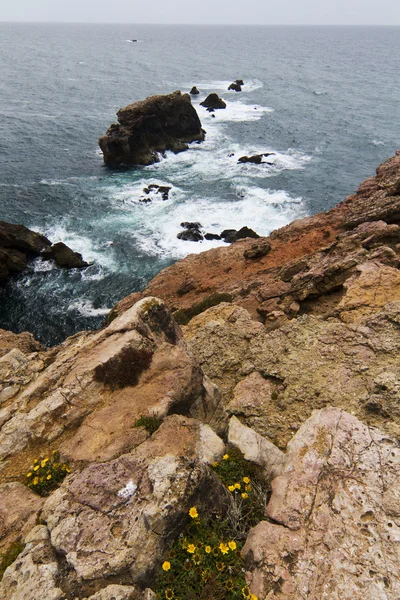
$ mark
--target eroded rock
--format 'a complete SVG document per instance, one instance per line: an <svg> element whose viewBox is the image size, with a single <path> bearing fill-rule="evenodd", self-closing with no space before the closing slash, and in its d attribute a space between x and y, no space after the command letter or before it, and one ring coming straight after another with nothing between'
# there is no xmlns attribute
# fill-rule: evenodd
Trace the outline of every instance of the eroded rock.
<svg viewBox="0 0 400 600"><path fill-rule="evenodd" d="M273 481L271 498L266 513L274 522L262 522L250 532L243 552L251 567L250 577L252 590L259 598L282 599L307 598L311 600L371 600L395 598L400 594L400 580L398 568L400 553L398 538L400 529L398 505L393 514L393 508L398 499L400 476L400 452L397 442L375 429L370 428L340 409L328 408L313 413L312 417L304 424L288 446L284 472Z"/></svg>

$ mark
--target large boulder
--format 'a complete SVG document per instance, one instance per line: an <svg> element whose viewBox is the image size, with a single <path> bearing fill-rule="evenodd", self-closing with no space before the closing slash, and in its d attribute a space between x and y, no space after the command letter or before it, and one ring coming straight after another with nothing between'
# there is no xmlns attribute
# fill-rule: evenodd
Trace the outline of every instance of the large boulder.
<svg viewBox="0 0 400 600"><path fill-rule="evenodd" d="M251 590L257 597L270 600L291 600L303 598L310 600L385 600L398 598L400 594L399 566L400 562L399 528L400 508L400 451L396 440L364 424L348 413L335 407L314 412L288 445L286 459L280 474L272 481L272 495L266 510L269 521L262 521L250 533L243 551L251 570L249 574Z"/></svg>
<svg viewBox="0 0 400 600"><path fill-rule="evenodd" d="M159 154L169 150L177 153L188 148L187 143L204 140L205 133L195 110L191 103L190 95L177 91L171 94L154 96L129 105L117 112L118 124L112 124L104 135L99 140L99 145L103 153L105 164L112 167L120 166L149 165L159 160Z"/></svg>

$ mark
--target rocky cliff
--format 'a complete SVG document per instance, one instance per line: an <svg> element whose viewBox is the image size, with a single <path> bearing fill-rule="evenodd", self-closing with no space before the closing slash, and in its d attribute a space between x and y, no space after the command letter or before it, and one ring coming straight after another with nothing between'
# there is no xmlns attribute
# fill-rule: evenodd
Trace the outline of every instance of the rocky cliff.
<svg viewBox="0 0 400 600"><path fill-rule="evenodd" d="M400 274L400 152L385 163L353 194L331 211L298 221L272 234L269 239L245 240L185 259L161 272L145 290L122 300L110 316L110 324L99 332L84 332L47 351L28 334L0 333L0 550L6 568L0 586L0 597L15 599L99 600L153 598L214 598L210 586L228 566L234 573L234 548L240 548L247 579L236 591L228 578L225 598L341 600L395 600L400 597ZM186 544L187 521L197 513L230 520L231 547L220 539L214 547ZM53 451L68 475L41 497L29 483ZM173 572L181 550L187 554L181 571L199 572L204 582L202 591L179 595L189 576L171 575L166 592L160 592L159 579ZM261 487L252 489L249 476L229 487L220 475L236 451ZM263 509L249 530L237 525L245 521L246 503L257 488ZM216 573L210 571L207 552L217 554ZM182 545L176 556L174 542ZM19 543L15 556L9 553Z"/></svg>

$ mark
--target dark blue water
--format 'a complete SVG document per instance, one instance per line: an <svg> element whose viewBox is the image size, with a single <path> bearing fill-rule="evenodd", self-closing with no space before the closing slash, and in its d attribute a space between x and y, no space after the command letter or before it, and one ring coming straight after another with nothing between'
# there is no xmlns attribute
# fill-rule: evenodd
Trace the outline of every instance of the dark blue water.
<svg viewBox="0 0 400 600"><path fill-rule="evenodd" d="M400 145L400 123L398 61L400 54L400 28L266 27L0 24L0 219L22 223L49 236L54 241L63 240L94 264L84 271L61 271L37 260L26 274L17 278L0 291L0 326L16 331L29 330L45 343L52 344L81 329L98 327L113 304L127 294L143 288L158 271L184 255L208 249L219 242L191 243L176 239L181 220L199 220L207 231L249 225L263 235L297 217L328 209L346 196ZM205 143L177 156L170 155L155 166L126 171L113 171L104 167L97 143L120 107L153 94L187 91L195 84L201 89L200 99L194 102L207 134ZM173 186L169 201L156 198L147 206L139 202L144 185L154 182ZM225 98L228 107L213 118L197 103L213 90ZM274 167L236 164L240 155L269 151L275 152ZM246 81L242 93L226 92L229 83L238 77Z"/></svg>

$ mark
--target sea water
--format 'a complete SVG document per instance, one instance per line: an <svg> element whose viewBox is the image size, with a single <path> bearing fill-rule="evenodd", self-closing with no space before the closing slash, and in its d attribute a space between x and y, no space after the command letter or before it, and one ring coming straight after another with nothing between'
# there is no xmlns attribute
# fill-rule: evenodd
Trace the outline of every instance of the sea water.
<svg viewBox="0 0 400 600"><path fill-rule="evenodd" d="M225 244L219 241L192 242L177 240L181 221L199 221L206 232L220 233L223 229L249 226L264 236L294 219L328 209L340 201L400 146L399 27L295 27L14 24L1 23L0 28L0 219L21 223L77 250L92 265L84 270L65 271L39 259L0 290L0 327L18 331L29 330L49 346L80 330L100 327L113 304L131 292L141 290L160 270L188 254ZM192 100L207 134L203 144L192 144L187 152L176 155L169 153L154 166L114 170L105 167L96 141L113 121L118 108L151 95L190 90L195 84L201 93ZM211 114L198 104L210 92L216 92L227 102L227 108ZM167 201L153 193L151 203L140 203L144 187L152 183L172 187ZM272 152L271 165L238 164L240 156ZM239 78L244 80L243 92L227 91L230 82Z"/></svg>

